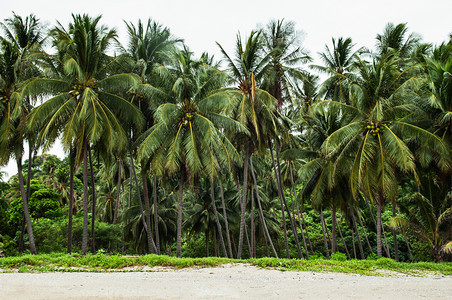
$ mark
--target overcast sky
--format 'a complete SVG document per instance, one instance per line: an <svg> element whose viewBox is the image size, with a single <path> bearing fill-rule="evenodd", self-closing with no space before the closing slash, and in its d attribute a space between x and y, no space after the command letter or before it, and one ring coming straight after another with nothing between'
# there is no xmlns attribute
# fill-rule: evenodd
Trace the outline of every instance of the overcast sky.
<svg viewBox="0 0 452 300"><path fill-rule="evenodd" d="M31 0L0 0L0 20L11 17L13 11L22 17L33 13L49 27L54 27L57 19L65 28L71 19L71 13L87 13L92 16L102 15L101 23L117 29L122 42L126 42L126 32L123 20L136 22L140 17L143 21L151 18L170 28L173 35L183 40L198 57L204 50L214 55L218 59L222 58L215 43L219 42L229 54L233 50L237 32L245 36L259 25L263 26L273 19L282 19L295 21L297 30L304 32L303 46L317 59L317 53L324 49L325 44L331 44L331 37L351 37L358 47L365 46L373 49L376 33L382 33L386 23L408 23L409 31L419 33L425 42L438 44L448 39L449 33L452 33L452 19L450 15L452 8L452 1L446 0L419 1L383 0L376 1L358 0L348 0L338 1L332 0L300 1L276 0L278 1L238 0L221 1L211 0L144 1L128 0L92 1L82 0L75 1ZM0 169L12 174L16 173L15 163L11 161L7 168ZM56 153L61 158L64 154L56 149Z"/></svg>

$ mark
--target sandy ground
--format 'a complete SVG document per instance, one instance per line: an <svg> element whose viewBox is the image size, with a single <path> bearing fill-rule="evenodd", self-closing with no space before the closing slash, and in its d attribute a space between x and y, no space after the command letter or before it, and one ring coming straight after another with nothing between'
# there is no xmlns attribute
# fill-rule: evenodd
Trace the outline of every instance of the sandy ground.
<svg viewBox="0 0 452 300"><path fill-rule="evenodd" d="M162 269L152 272L75 273L0 273L0 299L7 299L197 299L355 299L452 299L452 276L430 275L419 277L400 275L389 277L379 277L333 273L321 273L269 270L247 265L237 264L213 268L172 270Z"/></svg>

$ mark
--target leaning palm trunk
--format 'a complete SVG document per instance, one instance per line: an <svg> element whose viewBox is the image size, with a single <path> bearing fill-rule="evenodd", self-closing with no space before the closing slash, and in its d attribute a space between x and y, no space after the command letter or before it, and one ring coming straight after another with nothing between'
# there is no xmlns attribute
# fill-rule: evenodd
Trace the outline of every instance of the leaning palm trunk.
<svg viewBox="0 0 452 300"><path fill-rule="evenodd" d="M284 240L285 244L286 254L287 258L290 259L290 256L288 244L287 229L285 215L285 211L283 201L279 191L279 186L277 183L278 189L278 194L280 201L281 208L281 212L283 227ZM270 150L272 161L273 166L275 175L276 181L278 181L278 179L276 167L274 160L273 152L270 144Z"/></svg>
<svg viewBox="0 0 452 300"><path fill-rule="evenodd" d="M155 246L154 242L152 238L152 233L151 235L147 234L148 230L150 230L147 225L146 219L144 213L140 190L133 159L132 154L130 154L130 166L132 170L133 175L137 191L137 198L140 209L141 218L143 225L144 228L146 232L148 248L149 253L155 253Z"/></svg>
<svg viewBox="0 0 452 300"><path fill-rule="evenodd" d="M90 145L88 143L88 149L90 168L91 183L92 195L92 211L91 232L91 249L92 253L95 253L95 218L96 212L95 214L96 206L96 198L95 189L94 174L92 158Z"/></svg>
<svg viewBox="0 0 452 300"><path fill-rule="evenodd" d="M364 226L362 222L362 219L360 214L358 214L358 219L361 227L364 233L365 238L370 251L371 251L372 255L373 254L373 250L370 244L367 233Z"/></svg>
<svg viewBox="0 0 452 300"><path fill-rule="evenodd" d="M304 258L301 249L298 237L298 235L295 223L290 212L290 210L285 197L284 194L282 182L281 169L280 161L279 156L279 147L277 142L275 143L276 149L276 155L277 169L278 187L280 196L282 199L287 212L294 238L298 253L298 258ZM272 149L269 150L272 151Z"/></svg>
<svg viewBox="0 0 452 300"><path fill-rule="evenodd" d="M324 218L323 210L324 209L320 208L320 213L321 221L322 231L324 243L324 245L326 253L327 259L330 259L329 249L328 247L328 243L326 237L326 231L325 227Z"/></svg>
<svg viewBox="0 0 452 300"><path fill-rule="evenodd" d="M303 230L302 222L301 222L299 205L298 201L296 204L296 208L300 230L306 255L306 259L309 259L309 255L307 247L306 240ZM292 190L291 188L290 192L292 203L294 203L297 198L296 188L295 187L293 173L292 163L289 163L290 176L291 180ZM294 219L295 217L295 211L294 213Z"/></svg>
<svg viewBox="0 0 452 300"><path fill-rule="evenodd" d="M336 214L336 205L333 199L332 204L332 209L331 213L332 221L332 231L331 248L332 253L335 253L337 250L337 246L336 227L337 223Z"/></svg>
<svg viewBox="0 0 452 300"><path fill-rule="evenodd" d="M224 194L223 188L221 180L219 180L220 192L220 194L222 202L222 207L225 224L225 228L227 241L229 253L229 257L232 258L233 258L233 254L232 249L230 235L229 231L229 227L226 209L225 205Z"/></svg>
<svg viewBox="0 0 452 300"><path fill-rule="evenodd" d="M247 192L248 186L247 188L248 170L248 163L250 152L250 143L249 139L246 143L244 167L243 190L243 195L244 196L240 197L240 188L239 191L239 195L241 212L240 225L239 240L237 254L237 258L241 260L242 252L244 235L245 225L245 216L246 200Z"/></svg>
<svg viewBox="0 0 452 300"><path fill-rule="evenodd" d="M153 240L151 226L151 216L149 199L148 188L147 179L145 169L145 165L144 161L141 161L141 173L143 188L143 194L145 205L145 218L147 230L146 230L148 242L153 246L151 247L150 248L150 253L157 253L155 244Z"/></svg>
<svg viewBox="0 0 452 300"><path fill-rule="evenodd" d="M341 239L344 246L344 248L346 252L347 258L350 259L351 259L351 257L347 246L344 238L339 224L337 219L336 218L336 223Z"/></svg>
<svg viewBox="0 0 452 300"><path fill-rule="evenodd" d="M154 223L155 239L157 254L160 255L160 243L159 234L158 217L157 198L157 179L155 175L153 177L153 195L154 215Z"/></svg>
<svg viewBox="0 0 452 300"><path fill-rule="evenodd" d="M20 189L23 205L24 213L24 217L27 228L27 232L29 240L30 246L30 250L32 254L37 254L34 239L31 222L29 211L27 196L25 191L24 184L22 169L22 157L20 154L16 159L18 171L18 176Z"/></svg>
<svg viewBox="0 0 452 300"><path fill-rule="evenodd" d="M215 202L214 187L213 180L211 177L210 181L211 187L211 194L212 208L214 211L215 218L216 222L217 229L224 256L227 257L229 257L228 256L224 242L221 225L220 223L218 214Z"/></svg>
<svg viewBox="0 0 452 300"><path fill-rule="evenodd" d="M274 254L276 258L278 258L277 251L276 251L269 233L263 213L260 198L256 180L252 157L250 157L251 175L252 175L253 183L256 193L256 198L258 206L258 210L263 228L271 247Z"/></svg>
<svg viewBox="0 0 452 300"><path fill-rule="evenodd" d="M352 207L350 207L351 217L353 225L353 226L357 235L358 240L358 244L360 252L360 255L361 259L364 259L364 253L362 244L361 239L356 222L355 217L354 211Z"/></svg>

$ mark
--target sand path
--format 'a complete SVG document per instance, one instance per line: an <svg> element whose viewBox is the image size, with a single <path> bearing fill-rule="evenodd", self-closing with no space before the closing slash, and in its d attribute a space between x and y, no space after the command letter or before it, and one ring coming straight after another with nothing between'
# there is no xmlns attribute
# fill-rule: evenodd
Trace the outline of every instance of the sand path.
<svg viewBox="0 0 452 300"><path fill-rule="evenodd" d="M452 299L452 276L431 275L420 277L401 275L394 277L379 277L334 273L322 273L268 270L246 265L239 264L210 268L198 269L164 270L156 272L73 273L0 273L0 298L7 299L171 299L329 299Z"/></svg>

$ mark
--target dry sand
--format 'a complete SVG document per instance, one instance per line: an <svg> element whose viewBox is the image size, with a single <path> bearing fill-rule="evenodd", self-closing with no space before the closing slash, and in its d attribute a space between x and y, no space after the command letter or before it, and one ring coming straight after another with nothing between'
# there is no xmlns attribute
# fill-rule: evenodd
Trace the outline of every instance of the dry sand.
<svg viewBox="0 0 452 300"><path fill-rule="evenodd" d="M5 299L240 299L366 299L452 299L452 276L430 275L416 277L399 274L388 277L378 277L336 273L321 273L271 270L240 264L212 268L171 270L163 268L149 272L75 273L0 273L0 298Z"/></svg>

